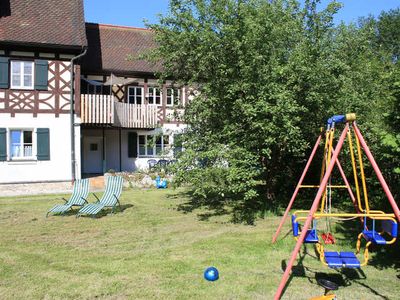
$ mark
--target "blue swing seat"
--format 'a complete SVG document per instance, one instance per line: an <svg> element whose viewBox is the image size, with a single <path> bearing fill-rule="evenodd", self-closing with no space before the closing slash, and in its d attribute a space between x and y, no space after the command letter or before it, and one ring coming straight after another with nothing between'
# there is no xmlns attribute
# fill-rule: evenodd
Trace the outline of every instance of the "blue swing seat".
<svg viewBox="0 0 400 300"><path fill-rule="evenodd" d="M388 241L384 238L381 234L374 230L368 230L365 227L362 233L363 235L366 240L371 242L377 245L386 245ZM382 232L385 232L394 238L397 238L398 228L398 223L391 220L384 220L381 222ZM375 228L375 220L373 220L373 229Z"/></svg>
<svg viewBox="0 0 400 300"><path fill-rule="evenodd" d="M318 243L319 241L317 230L314 228L307 230L307 233L304 240L304 243ZM293 236L295 237L299 236L299 224L296 220L297 216L296 215L292 215L292 226Z"/></svg>
<svg viewBox="0 0 400 300"><path fill-rule="evenodd" d="M329 267L332 268L340 268L344 267L349 268L359 268L360 266L360 262L356 256L353 252L330 252L326 251L325 253L324 251L325 260Z"/></svg>
<svg viewBox="0 0 400 300"><path fill-rule="evenodd" d="M386 245L387 241L377 232L372 230L363 230L363 232L362 232L364 237L367 241L371 241L375 244L380 245Z"/></svg>
<svg viewBox="0 0 400 300"><path fill-rule="evenodd" d="M310 229L306 231L308 232L307 233L304 240L305 243L318 243L319 241L318 235L316 229Z"/></svg>

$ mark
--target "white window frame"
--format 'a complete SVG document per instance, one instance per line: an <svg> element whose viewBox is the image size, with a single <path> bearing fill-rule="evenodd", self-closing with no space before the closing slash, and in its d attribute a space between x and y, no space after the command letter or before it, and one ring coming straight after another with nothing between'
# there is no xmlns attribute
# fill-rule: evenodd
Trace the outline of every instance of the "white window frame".
<svg viewBox="0 0 400 300"><path fill-rule="evenodd" d="M128 94L127 103L132 104L140 105L137 102L138 95L137 94L137 90L139 89L141 90L141 94L140 96L141 100L141 104L144 104L144 88L140 86L128 86ZM130 97L133 97L134 99L134 103L131 103L130 101ZM132 95L131 93L131 89L135 91L134 92Z"/></svg>
<svg viewBox="0 0 400 300"><path fill-rule="evenodd" d="M166 102L166 106L171 107L175 106L179 106L181 104L181 100L180 95L181 97L181 90L178 88L174 88L171 87L167 88ZM176 103L175 102L176 98L180 100ZM175 91L177 91L177 95L175 97ZM170 90L171 92L170 96L169 94L168 96ZM170 99L170 104L168 103L169 101Z"/></svg>
<svg viewBox="0 0 400 300"><path fill-rule="evenodd" d="M14 161L25 160L36 160L37 158L36 154L37 150L37 146L36 131L32 128L10 128L8 134L8 139L9 143L8 147L9 155L10 160ZM13 152L12 133L14 131L18 131L22 133L20 136L20 143L18 144L23 145L24 149L25 148L25 144L23 142L23 132L26 131L30 131L32 134L31 152L29 156L24 156L25 151L22 156L13 156Z"/></svg>
<svg viewBox="0 0 400 300"><path fill-rule="evenodd" d="M163 96L162 89L158 87L148 87L148 103L152 105L156 105L161 106L162 104L162 100ZM159 103L157 103L157 97L159 97ZM159 91L159 96L157 95L157 91ZM152 93L150 92L151 90L152 92Z"/></svg>
<svg viewBox="0 0 400 300"><path fill-rule="evenodd" d="M158 137L161 137L161 153L162 153L166 150L170 150L171 148L171 136L169 135L146 134L145 134L139 134L138 137L137 141L138 157L161 157L165 155L157 155L156 150L157 147L156 140L154 140L154 144L152 148L153 152L153 154L148 154L148 149L150 148L148 145L148 138L151 137L155 139ZM141 154L140 151L140 139L141 135L145 137L145 154ZM167 147L164 143L164 137L165 137L168 136L168 142Z"/></svg>
<svg viewBox="0 0 400 300"><path fill-rule="evenodd" d="M35 75L35 65L33 61L13 60L11 60L10 65L11 63L10 80L10 85L11 89L15 89L32 90L34 89ZM31 85L29 86L25 86L24 83L24 76L28 75L24 73L24 66L27 62L28 63L32 65L32 74L29 74L32 78ZM21 63L20 74L19 73L20 78L20 82L19 85L14 85L13 82L13 75L16 70L15 69L15 63L17 62Z"/></svg>

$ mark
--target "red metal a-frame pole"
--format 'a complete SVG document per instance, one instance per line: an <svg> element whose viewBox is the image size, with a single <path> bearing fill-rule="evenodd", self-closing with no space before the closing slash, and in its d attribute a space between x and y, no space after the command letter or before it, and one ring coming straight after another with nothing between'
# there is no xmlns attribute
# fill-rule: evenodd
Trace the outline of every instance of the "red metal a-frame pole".
<svg viewBox="0 0 400 300"><path fill-rule="evenodd" d="M288 216L290 210L298 193L300 188L307 173L311 163L314 157L320 143L322 136L322 134L320 134L315 144L311 154L304 169L299 181L294 192L288 205L277 229L272 239L272 243L276 243L275 242L280 232L282 227Z"/></svg>
<svg viewBox="0 0 400 300"><path fill-rule="evenodd" d="M313 202L313 204L309 212L306 220L300 235L297 241L294 249L285 271L283 275L277 291L274 297L274 300L279 300L285 287L294 263L302 245L308 228L310 227L314 214L318 208L321 198L323 194L332 171L342 147L347 133L349 129L349 124L347 123L340 137L336 147L332 155L332 159L327 167L325 174L321 182L316 196Z"/></svg>
<svg viewBox="0 0 400 300"><path fill-rule="evenodd" d="M364 149L365 153L369 160L386 195L391 205L395 215L398 221L400 222L400 211L392 194L379 168L362 135L355 122L354 121L353 126L354 130L360 142L363 149Z"/></svg>

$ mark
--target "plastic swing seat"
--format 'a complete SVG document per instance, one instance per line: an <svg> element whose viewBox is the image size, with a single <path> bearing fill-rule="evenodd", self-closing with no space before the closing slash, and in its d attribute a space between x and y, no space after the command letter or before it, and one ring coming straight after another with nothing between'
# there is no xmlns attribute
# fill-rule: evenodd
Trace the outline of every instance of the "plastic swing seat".
<svg viewBox="0 0 400 300"><path fill-rule="evenodd" d="M306 234L304 242L307 243L318 243L319 241L318 235L316 229L309 229Z"/></svg>
<svg viewBox="0 0 400 300"><path fill-rule="evenodd" d="M360 268L361 265L360 262L356 256L353 252L330 252L326 251L325 253L324 251L325 260L329 267L332 268L340 268L344 267L349 268Z"/></svg>
<svg viewBox="0 0 400 300"><path fill-rule="evenodd" d="M314 228L307 230L307 231L306 235L304 239L304 243L318 243L319 241L319 239L317 231L315 228ZM293 236L296 237L299 235L299 224L296 220L297 216L296 215L292 215L292 224Z"/></svg>
<svg viewBox="0 0 400 300"><path fill-rule="evenodd" d="M335 240L334 236L330 233L323 233L322 236L322 238L325 244L335 244L336 241Z"/></svg>
<svg viewBox="0 0 400 300"><path fill-rule="evenodd" d="M388 242L381 234L374 230L375 226L375 222L374 220L373 226L373 230L367 230L365 227L362 233L363 235L366 240L371 242L377 245L386 245ZM381 226L382 224L382 231L385 232L394 238L397 238L398 225L397 222L390 220L383 220Z"/></svg>
<svg viewBox="0 0 400 300"><path fill-rule="evenodd" d="M366 240L369 241L373 242L374 244L381 245L386 245L387 241L377 232L372 230L368 231L369 230L363 230L363 235Z"/></svg>

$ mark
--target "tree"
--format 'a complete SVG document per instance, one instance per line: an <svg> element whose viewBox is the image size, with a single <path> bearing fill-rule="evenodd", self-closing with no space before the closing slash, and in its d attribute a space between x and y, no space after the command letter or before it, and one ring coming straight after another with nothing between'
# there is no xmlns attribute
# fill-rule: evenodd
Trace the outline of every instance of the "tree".
<svg viewBox="0 0 400 300"><path fill-rule="evenodd" d="M361 29L370 33L371 48L385 65L384 80L381 84L389 89L386 97L381 98L381 106L384 107L380 124L373 127L374 134L378 137L377 146L374 150L381 155L378 159L383 172L396 199L400 194L400 188L398 185L400 178L400 119L399 115L400 111L400 66L399 62L400 50L400 8L386 12L382 12L376 19L372 17L361 19L359 26Z"/></svg>
<svg viewBox="0 0 400 300"><path fill-rule="evenodd" d="M161 78L173 78L182 83L195 86L199 93L186 110L185 120L189 125L185 138L185 149L180 158L180 166L176 178L178 183L190 183L193 188L193 195L205 203L222 205L231 200L245 217L249 212L246 208L260 208L268 198L268 205L275 205L290 193L304 163L305 154L318 133L320 127L331 114L361 110L366 114L376 108L375 103L368 103L367 99L385 93L380 87L382 66L367 46L367 34L360 35L358 28L334 27L332 20L340 5L334 1L323 10L317 10L318 1L307 1L304 9L294 0L264 1L260 0L171 0L169 14L160 18L160 24L152 25L159 46L152 58L161 59L164 67Z"/></svg>

